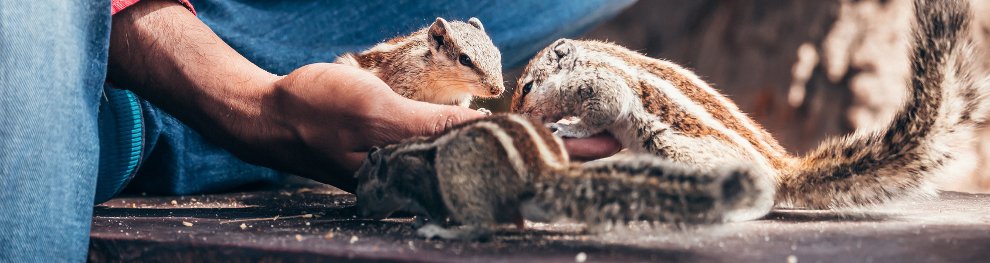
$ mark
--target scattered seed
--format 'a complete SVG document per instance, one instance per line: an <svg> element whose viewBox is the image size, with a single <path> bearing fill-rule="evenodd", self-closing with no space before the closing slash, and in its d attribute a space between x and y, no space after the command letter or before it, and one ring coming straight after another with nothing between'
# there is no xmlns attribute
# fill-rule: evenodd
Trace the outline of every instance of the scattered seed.
<svg viewBox="0 0 990 263"><path fill-rule="evenodd" d="M178 205L177 201L175 200L171 200L171 202L170 202L173 206Z"/></svg>
<svg viewBox="0 0 990 263"><path fill-rule="evenodd" d="M187 227L192 227L193 225L193 223L192 222L182 221L182 224Z"/></svg>
<svg viewBox="0 0 990 263"><path fill-rule="evenodd" d="M576 256L575 258L575 262L580 262L578 263L585 262L587 259L587 254L583 252L579 252Z"/></svg>
<svg viewBox="0 0 990 263"><path fill-rule="evenodd" d="M351 243L349 244L353 244L355 243L359 240L358 236L354 235L352 235L352 236L349 242Z"/></svg>
<svg viewBox="0 0 990 263"><path fill-rule="evenodd" d="M303 239L303 238L300 234L296 234L295 237L296 240L298 241L302 241Z"/></svg>
<svg viewBox="0 0 990 263"><path fill-rule="evenodd" d="M243 222L240 226L240 227L242 230L247 228L247 225L244 223Z"/></svg>

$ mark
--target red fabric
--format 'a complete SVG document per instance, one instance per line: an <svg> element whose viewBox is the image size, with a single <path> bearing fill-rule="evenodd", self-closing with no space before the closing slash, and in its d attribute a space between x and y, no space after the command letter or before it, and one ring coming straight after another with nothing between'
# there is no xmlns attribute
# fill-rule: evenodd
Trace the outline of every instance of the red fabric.
<svg viewBox="0 0 990 263"><path fill-rule="evenodd" d="M141 0L111 0L111 14L115 14L140 1ZM175 0L183 5L188 9L195 15L196 14L195 10L189 0Z"/></svg>

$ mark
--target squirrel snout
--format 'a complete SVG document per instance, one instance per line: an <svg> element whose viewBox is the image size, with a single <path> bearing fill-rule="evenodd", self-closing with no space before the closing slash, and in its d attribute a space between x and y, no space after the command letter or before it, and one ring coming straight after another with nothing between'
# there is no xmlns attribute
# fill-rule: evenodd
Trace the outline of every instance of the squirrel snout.
<svg viewBox="0 0 990 263"><path fill-rule="evenodd" d="M480 80L488 89L489 96L494 97L501 95L506 89L504 83L503 85L503 80L500 73L498 74L488 74Z"/></svg>
<svg viewBox="0 0 990 263"><path fill-rule="evenodd" d="M476 86L474 92L473 92L475 96L489 98L496 97L502 94L505 90L504 85L488 82L484 82Z"/></svg>
<svg viewBox="0 0 990 263"><path fill-rule="evenodd" d="M491 85L490 90L491 95L493 96L497 96L501 94L505 91L505 89L504 85L500 85L496 84L497 85Z"/></svg>

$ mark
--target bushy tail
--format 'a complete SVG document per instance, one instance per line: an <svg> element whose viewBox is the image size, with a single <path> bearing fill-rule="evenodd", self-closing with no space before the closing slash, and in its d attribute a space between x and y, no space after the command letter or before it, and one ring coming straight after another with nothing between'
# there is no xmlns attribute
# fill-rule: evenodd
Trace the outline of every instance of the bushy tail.
<svg viewBox="0 0 990 263"><path fill-rule="evenodd" d="M908 100L886 128L872 132L859 132L846 137L827 141L801 159L791 169L784 171L778 181L777 200L797 207L814 208L830 208L879 204L897 198L933 194L927 180L952 158L952 147L959 146L971 138L973 126L985 122L987 109L984 101L988 88L985 74L976 71L983 70L973 62L976 53L968 30L971 16L967 0L915 0L915 29L911 52L912 70Z"/></svg>
<svg viewBox="0 0 990 263"><path fill-rule="evenodd" d="M537 194L523 203L523 214L528 219L538 221L549 221L563 217L591 224L638 221L643 220L656 222L692 225L723 222L731 212L752 206L753 199L763 191L771 191L771 189L760 189L753 174L745 169L730 169L715 173L706 173L650 155L641 155L633 158L592 163L576 166L564 174L549 176L535 183Z"/></svg>

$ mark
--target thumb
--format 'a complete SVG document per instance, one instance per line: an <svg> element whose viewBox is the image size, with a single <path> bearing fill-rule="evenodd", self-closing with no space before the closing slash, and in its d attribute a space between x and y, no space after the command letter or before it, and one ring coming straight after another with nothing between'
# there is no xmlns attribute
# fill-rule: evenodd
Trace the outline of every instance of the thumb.
<svg viewBox="0 0 990 263"><path fill-rule="evenodd" d="M395 143L407 138L418 136L430 136L442 133L457 124L484 116L484 114L470 108L435 104L411 100L400 97L397 104L385 104L386 111L381 115L384 126L380 126L379 129L371 129L359 132L371 138L363 148L346 153L342 158L345 167L350 170L356 170L364 160L367 154L364 149L375 145L380 146Z"/></svg>
<svg viewBox="0 0 990 263"><path fill-rule="evenodd" d="M420 114L413 114L411 122L413 125L413 133L418 135L429 136L439 134L460 123L485 116L479 111L464 107L433 104L424 102L417 105L416 110Z"/></svg>

